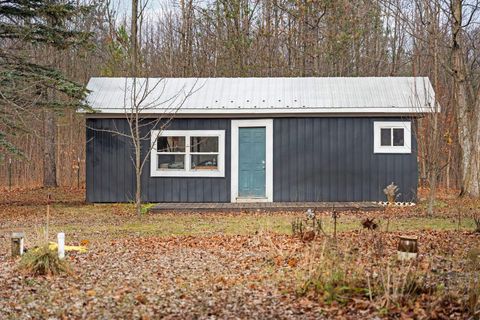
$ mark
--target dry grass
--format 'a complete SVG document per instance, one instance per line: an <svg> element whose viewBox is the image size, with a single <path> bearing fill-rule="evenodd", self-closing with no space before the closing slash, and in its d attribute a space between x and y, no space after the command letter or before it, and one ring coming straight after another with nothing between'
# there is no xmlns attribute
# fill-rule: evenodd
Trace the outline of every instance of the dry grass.
<svg viewBox="0 0 480 320"><path fill-rule="evenodd" d="M39 247L30 249L27 253L22 256L20 263L20 268L30 274L35 276L52 275L57 275L63 273L69 273L70 269L68 263L64 260L59 259L57 251L50 249L48 245L44 245Z"/></svg>

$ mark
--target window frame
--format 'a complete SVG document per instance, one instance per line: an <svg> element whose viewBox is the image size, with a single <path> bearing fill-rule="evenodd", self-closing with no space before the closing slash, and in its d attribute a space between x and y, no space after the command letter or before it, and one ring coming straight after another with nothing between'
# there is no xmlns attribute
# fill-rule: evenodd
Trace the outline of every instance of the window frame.
<svg viewBox="0 0 480 320"><path fill-rule="evenodd" d="M151 137L150 170L150 177L225 177L225 130L151 130ZM158 152L156 146L158 137L168 137L170 136L185 137L185 152ZM158 170L158 154L184 154L184 169L176 170ZM191 152L190 147L191 141L191 137L218 137L218 152ZM213 154L217 155L217 170L199 169L191 169L191 155L207 155L209 154Z"/></svg>
<svg viewBox="0 0 480 320"><path fill-rule="evenodd" d="M409 154L412 152L411 143L412 134L411 131L411 121L374 121L374 153L377 154L387 153L396 154ZM393 146L393 129L399 129L403 129L404 135L404 146ZM391 137L392 145L388 146L381 146L381 129L391 129Z"/></svg>

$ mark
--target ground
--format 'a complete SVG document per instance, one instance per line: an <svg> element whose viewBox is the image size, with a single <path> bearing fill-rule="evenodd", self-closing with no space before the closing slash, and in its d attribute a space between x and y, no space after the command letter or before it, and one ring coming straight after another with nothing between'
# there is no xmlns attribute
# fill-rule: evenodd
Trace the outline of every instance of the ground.
<svg viewBox="0 0 480 320"><path fill-rule="evenodd" d="M292 212L198 213L172 213L133 215L132 204L84 204L82 190L52 189L0 191L0 319L83 318L93 319L126 318L152 319L161 317L174 319L221 318L384 318L468 318L478 310L478 289L472 281L478 274L478 270L471 266L472 255L479 257L480 237L475 231L472 216L480 206L478 202L443 196L436 204L435 216L426 216L424 202L413 208L396 209L383 212L341 212L337 224L337 236L333 234L333 220L329 212L317 213L324 230L315 240L306 242L292 235L291 222L296 218L303 218L305 214ZM10 258L9 234L13 231L25 231L26 246L30 248L41 242L46 222L47 193L54 195L48 229L52 241L60 230L65 232L67 244L84 244L89 248L86 254L69 253L66 258L73 272L57 276L32 276L19 269L19 259ZM419 237L420 255L414 262L400 263L395 260L398 235L411 235ZM361 221L367 217L373 218L380 224L376 231L362 229Z"/></svg>

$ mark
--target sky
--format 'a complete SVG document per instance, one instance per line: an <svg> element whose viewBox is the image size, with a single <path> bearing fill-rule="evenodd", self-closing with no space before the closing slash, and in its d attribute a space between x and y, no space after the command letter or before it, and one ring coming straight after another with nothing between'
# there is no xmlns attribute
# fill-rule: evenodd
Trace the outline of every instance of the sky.
<svg viewBox="0 0 480 320"><path fill-rule="evenodd" d="M152 17L160 13L167 8L174 8L178 6L178 0L139 0L142 4L146 1L147 5L145 9L145 17ZM131 0L111 0L112 2L111 6L119 13L119 16L123 16L125 15L129 16L131 13Z"/></svg>

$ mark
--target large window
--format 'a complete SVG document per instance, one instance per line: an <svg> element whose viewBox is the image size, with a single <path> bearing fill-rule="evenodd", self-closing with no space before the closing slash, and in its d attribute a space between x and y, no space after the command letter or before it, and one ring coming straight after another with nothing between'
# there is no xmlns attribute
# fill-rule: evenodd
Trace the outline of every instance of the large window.
<svg viewBox="0 0 480 320"><path fill-rule="evenodd" d="M224 177L225 147L225 131L221 130L153 130L151 133L152 149L151 156L151 176L184 177Z"/></svg>
<svg viewBox="0 0 480 320"><path fill-rule="evenodd" d="M374 153L411 153L411 121L383 121L381 122L374 122Z"/></svg>

